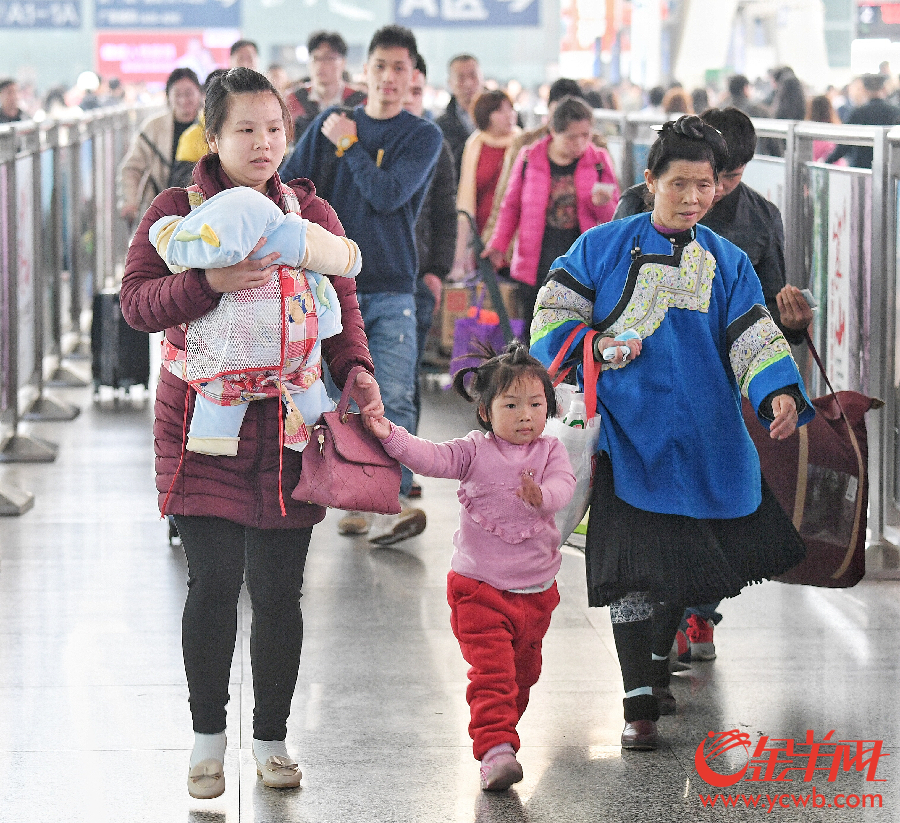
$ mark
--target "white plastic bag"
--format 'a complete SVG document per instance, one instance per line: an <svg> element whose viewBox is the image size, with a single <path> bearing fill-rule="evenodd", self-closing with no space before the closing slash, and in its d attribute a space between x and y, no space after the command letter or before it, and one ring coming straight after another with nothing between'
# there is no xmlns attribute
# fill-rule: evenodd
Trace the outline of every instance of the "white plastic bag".
<svg viewBox="0 0 900 823"><path fill-rule="evenodd" d="M577 482L571 502L555 514L555 521L560 533L561 543L566 542L576 527L582 520L590 504L597 448L600 432L600 418L599 414L587 421L586 427L573 427L564 422L564 417L551 418L546 424L545 434L557 437L564 444Z"/></svg>

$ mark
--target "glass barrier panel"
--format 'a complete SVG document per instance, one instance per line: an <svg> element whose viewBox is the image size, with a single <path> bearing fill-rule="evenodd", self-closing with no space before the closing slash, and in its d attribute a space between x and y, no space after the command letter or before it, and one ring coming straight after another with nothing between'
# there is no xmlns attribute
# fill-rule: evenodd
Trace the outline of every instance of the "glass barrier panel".
<svg viewBox="0 0 900 823"><path fill-rule="evenodd" d="M777 206L784 217L785 207L785 161L779 158L756 156L747 164L741 181L751 187Z"/></svg>

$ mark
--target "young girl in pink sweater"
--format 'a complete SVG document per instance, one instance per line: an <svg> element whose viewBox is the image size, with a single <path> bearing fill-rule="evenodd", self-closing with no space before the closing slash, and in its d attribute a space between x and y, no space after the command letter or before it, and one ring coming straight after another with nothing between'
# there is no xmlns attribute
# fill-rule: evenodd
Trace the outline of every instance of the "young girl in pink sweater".
<svg viewBox="0 0 900 823"><path fill-rule="evenodd" d="M417 474L459 479L460 525L453 538L455 547L448 576L448 600L451 607L451 626L469 665L467 697L471 712L470 733L484 791L503 791L522 779L523 771L515 756L520 744L516 726L527 705L530 688L537 682L541 667L541 645L559 598L555 577L561 564L560 537L553 515L570 501L575 481L565 448L556 438L542 435L547 419L557 413L556 397L547 370L516 341L499 355L457 373L453 387L468 400L477 402L477 420L484 432L474 430L465 437L437 444L412 436L383 417L365 417L368 428L381 439L386 451Z"/></svg>

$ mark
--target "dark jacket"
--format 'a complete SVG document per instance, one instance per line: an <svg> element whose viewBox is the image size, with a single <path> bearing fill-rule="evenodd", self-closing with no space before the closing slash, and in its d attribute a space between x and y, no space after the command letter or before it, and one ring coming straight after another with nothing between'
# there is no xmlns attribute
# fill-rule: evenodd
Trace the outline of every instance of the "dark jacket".
<svg viewBox="0 0 900 823"><path fill-rule="evenodd" d="M298 481L302 455L292 450L279 450L280 400L276 398L249 402L241 430L238 454L233 457L210 456L184 450L185 414L190 421L196 393L164 367L160 372L155 407L156 482L161 510L171 489L164 513L219 517L257 528L296 528L314 525L324 517L324 509L293 501L289 495ZM202 270L193 269L173 275L148 239L149 227L164 215L187 215L190 209L185 189L171 188L157 196L142 219L129 248L121 292L123 317L135 328L149 332L165 331L168 342L183 350L186 336L179 325L199 319L217 305L220 295L211 289ZM352 278L337 277L332 281L341 303L343 333L322 342L322 354L338 386L342 386L352 366L359 364L374 373ZM341 236L345 234L331 206L316 196L314 186L306 179L292 182L304 217ZM234 185L221 169L217 156L208 154L195 167L194 180L208 197ZM270 181L269 196L282 210L286 209L277 176ZM281 488L287 515L282 517L279 501L279 471Z"/></svg>
<svg viewBox="0 0 900 823"><path fill-rule="evenodd" d="M457 231L456 200L456 172L450 145L444 139L431 184L422 204L415 230L420 276L431 273L443 279L449 274L453 264Z"/></svg>
<svg viewBox="0 0 900 823"><path fill-rule="evenodd" d="M784 230L780 212L776 206L744 183L740 183L735 190L712 207L700 222L744 251L748 256L761 284L767 308L789 342L793 344L801 343L805 338L804 332L783 328L776 300L777 293L786 285L784 254ZM647 188L645 183L629 187L621 196L613 220L653 209L646 202Z"/></svg>
<svg viewBox="0 0 900 823"><path fill-rule="evenodd" d="M890 126L900 124L900 108L892 105L883 99L876 97L853 110L847 120L845 124L864 125L875 125ZM873 160L873 147L844 145L840 144L826 158L826 163L834 163L842 157L847 156L850 167L871 168Z"/></svg>
<svg viewBox="0 0 900 823"><path fill-rule="evenodd" d="M452 97L445 111L435 122L441 130L445 139L449 144L452 152L455 165L457 183L458 184L461 167L461 160L466 141L474 130L463 118L459 105L455 97Z"/></svg>

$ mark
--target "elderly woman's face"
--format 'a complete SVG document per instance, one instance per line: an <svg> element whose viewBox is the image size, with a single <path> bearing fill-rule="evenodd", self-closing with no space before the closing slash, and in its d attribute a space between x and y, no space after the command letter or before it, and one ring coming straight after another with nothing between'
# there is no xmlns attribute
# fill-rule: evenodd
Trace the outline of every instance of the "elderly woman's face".
<svg viewBox="0 0 900 823"><path fill-rule="evenodd" d="M667 170L656 178L649 170L645 170L645 179L649 190L654 196L653 220L657 224L669 229L681 231L692 228L711 207L716 191L716 180L710 163L706 161L675 160L671 162Z"/></svg>

